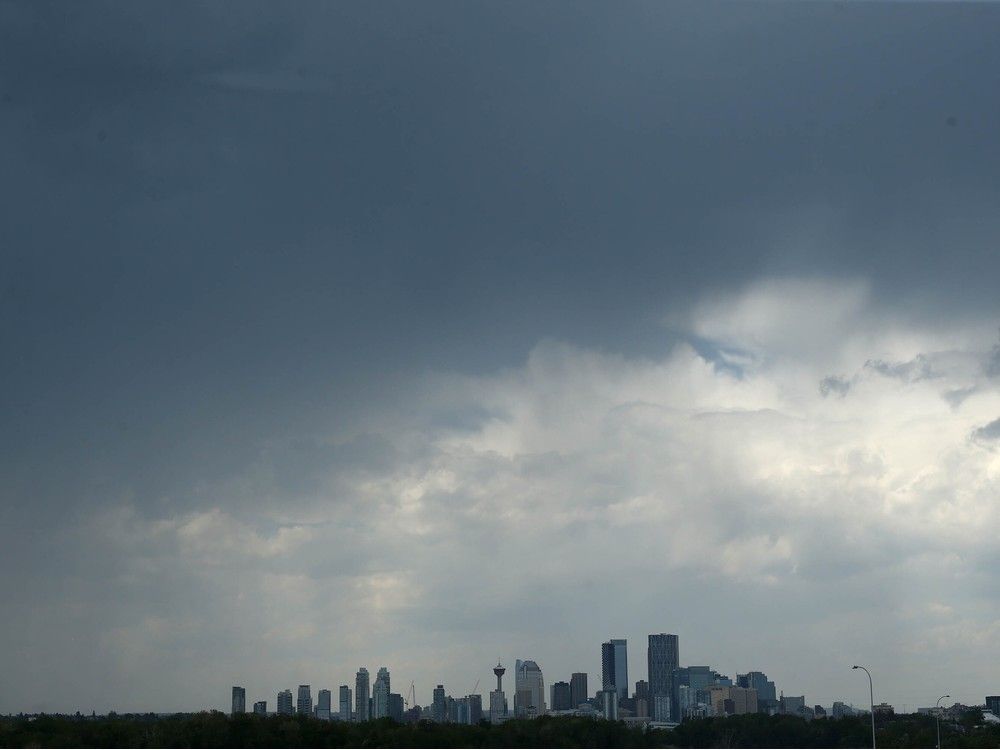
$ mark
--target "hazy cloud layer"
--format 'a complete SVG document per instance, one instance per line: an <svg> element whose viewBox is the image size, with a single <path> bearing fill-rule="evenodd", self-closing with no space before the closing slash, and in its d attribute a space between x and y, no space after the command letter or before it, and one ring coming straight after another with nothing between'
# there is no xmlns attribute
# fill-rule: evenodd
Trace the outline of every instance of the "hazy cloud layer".
<svg viewBox="0 0 1000 750"><path fill-rule="evenodd" d="M261 699L303 682L332 688L384 663L426 703L437 681L457 695L487 684L493 659L536 658L550 683L583 668L597 681L600 640L629 637L632 680L643 678L647 632L679 632L683 660L733 672L764 668L785 691L817 702L868 697L848 666L871 662L880 700L926 706L944 691L969 703L996 689L984 657L1000 630L997 529L1000 227L996 186L1000 100L999 8L985 4L649 3L200 4L0 2L0 345L0 549L4 549L0 710L163 710L223 707L232 683Z"/></svg>

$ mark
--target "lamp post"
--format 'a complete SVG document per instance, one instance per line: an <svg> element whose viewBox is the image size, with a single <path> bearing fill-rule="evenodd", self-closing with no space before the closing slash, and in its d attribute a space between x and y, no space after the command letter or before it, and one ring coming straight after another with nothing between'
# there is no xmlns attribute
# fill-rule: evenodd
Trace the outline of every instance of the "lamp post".
<svg viewBox="0 0 1000 750"><path fill-rule="evenodd" d="M871 720L873 749L876 748L875 723L874 710L873 684L871 675L869 670L865 666L854 665L851 669L861 669L865 671L868 676L870 687Z"/></svg>
<svg viewBox="0 0 1000 750"><path fill-rule="evenodd" d="M940 701L946 698L950 698L950 695L944 695L937 699L936 705L936 709L935 713L937 734L937 746L938 750L940 750L941 746L940 725Z"/></svg>

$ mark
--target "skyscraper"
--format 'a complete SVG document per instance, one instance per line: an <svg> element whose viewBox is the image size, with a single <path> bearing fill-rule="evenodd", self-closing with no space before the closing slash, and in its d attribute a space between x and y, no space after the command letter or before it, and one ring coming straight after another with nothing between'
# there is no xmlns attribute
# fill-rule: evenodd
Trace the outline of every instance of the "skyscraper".
<svg viewBox="0 0 1000 750"><path fill-rule="evenodd" d="M389 716L390 675L387 667L383 667L378 670L376 679L373 689L373 718L377 719L384 718Z"/></svg>
<svg viewBox="0 0 1000 750"><path fill-rule="evenodd" d="M311 690L310 685L299 685L297 697L297 714L308 716L312 714L312 707Z"/></svg>
<svg viewBox="0 0 1000 750"><path fill-rule="evenodd" d="M331 692L327 689L321 689L318 693L318 701L316 707L316 717L321 720L329 721L331 718Z"/></svg>
<svg viewBox="0 0 1000 750"><path fill-rule="evenodd" d="M628 697L627 643L625 639L612 639L602 644L602 688L606 690L612 688L616 691L619 697L619 701Z"/></svg>
<svg viewBox="0 0 1000 750"><path fill-rule="evenodd" d="M563 681L556 681L551 686L551 710L556 711L564 711L573 708L571 701L571 688L570 683Z"/></svg>
<svg viewBox="0 0 1000 750"><path fill-rule="evenodd" d="M286 689L277 693L277 713L280 715L287 715L289 716L293 714L293 702L291 690Z"/></svg>
<svg viewBox="0 0 1000 750"><path fill-rule="evenodd" d="M258 701L253 704L253 711L254 715L261 716L267 716L267 702L263 700L262 701Z"/></svg>
<svg viewBox="0 0 1000 750"><path fill-rule="evenodd" d="M544 698L544 682L542 673L536 662L529 660L517 660L515 671L515 711L517 711L518 703L527 715L533 712L537 717L546 713L546 704ZM527 699L523 696L528 693Z"/></svg>
<svg viewBox="0 0 1000 750"><path fill-rule="evenodd" d="M680 667L674 671L672 682L672 696L671 707L673 721L679 721L687 717L683 709L688 705L681 700L681 687L689 687L691 695L697 695L698 691L703 691L714 685L732 685L731 680L707 666L690 666L688 667Z"/></svg>
<svg viewBox="0 0 1000 750"><path fill-rule="evenodd" d="M245 705L246 695L245 688L238 686L232 686L232 716L245 713Z"/></svg>
<svg viewBox="0 0 1000 750"><path fill-rule="evenodd" d="M570 684L571 690L571 708L576 709L582 704L587 702L589 697L588 690L588 677L587 673L572 673Z"/></svg>
<svg viewBox="0 0 1000 750"><path fill-rule="evenodd" d="M664 702L654 700L658 696L672 696L672 679L674 671L679 668L679 640L677 634L649 634L648 639L647 665L648 669L648 692L654 721L666 721L670 718L666 716L657 715L658 707L665 706Z"/></svg>
<svg viewBox="0 0 1000 750"><path fill-rule="evenodd" d="M356 721L361 722L370 720L369 705L369 674L367 668L363 667L356 673L355 700L356 705L355 714Z"/></svg>
<svg viewBox="0 0 1000 750"><path fill-rule="evenodd" d="M610 721L618 721L618 705L620 698L617 688L611 687L601 691L603 718Z"/></svg>
<svg viewBox="0 0 1000 750"><path fill-rule="evenodd" d="M339 717L341 721L351 721L352 717L352 691L348 685L341 685L339 688Z"/></svg>
<svg viewBox="0 0 1000 750"><path fill-rule="evenodd" d="M482 696L478 694L471 694L467 697L468 705L468 723L471 725L478 725L482 718Z"/></svg>
<svg viewBox="0 0 1000 750"><path fill-rule="evenodd" d="M404 716L404 704L402 695L395 693L389 693L388 698L388 716L398 723L402 723Z"/></svg>
<svg viewBox="0 0 1000 750"><path fill-rule="evenodd" d="M736 685L743 688L756 690L757 696L758 710L765 713L769 713L777 709L778 703L775 683L769 680L764 672L751 671L745 674L737 674Z"/></svg>
<svg viewBox="0 0 1000 750"><path fill-rule="evenodd" d="M438 685L433 691L432 714L432 720L436 722L443 723L447 718L447 711L445 691L442 685Z"/></svg>
<svg viewBox="0 0 1000 750"><path fill-rule="evenodd" d="M490 722L494 724L498 724L506 719L506 701L502 690L495 690L490 692Z"/></svg>

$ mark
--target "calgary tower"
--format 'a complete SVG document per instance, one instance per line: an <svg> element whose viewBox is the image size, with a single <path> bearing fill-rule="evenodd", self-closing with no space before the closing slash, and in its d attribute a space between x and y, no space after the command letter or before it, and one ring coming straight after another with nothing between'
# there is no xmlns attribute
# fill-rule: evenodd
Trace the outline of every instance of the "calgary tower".
<svg viewBox="0 0 1000 750"><path fill-rule="evenodd" d="M504 675L506 670L501 666L499 659L498 660L498 664L493 670L493 671L497 678L497 691L502 693L502 676Z"/></svg>

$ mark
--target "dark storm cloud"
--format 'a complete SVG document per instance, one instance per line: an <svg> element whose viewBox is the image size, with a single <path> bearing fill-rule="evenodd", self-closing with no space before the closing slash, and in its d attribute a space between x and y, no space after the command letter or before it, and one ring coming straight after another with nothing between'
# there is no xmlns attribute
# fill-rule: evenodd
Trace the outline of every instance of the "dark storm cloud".
<svg viewBox="0 0 1000 750"><path fill-rule="evenodd" d="M518 406L443 401L424 413L409 399L429 372L492 373L520 365L540 340L553 339L631 357L660 357L680 335L723 373L744 377L747 358L662 323L712 289L739 289L759 277L866 278L879 305L909 319L948 323L997 315L996 166L1000 161L1000 52L993 33L1000 9L975 4L589 3L0 3L0 387L0 536L21 566L8 580L63 581L66 569L94 576L85 590L106 612L90 625L128 633L163 612L146 590L193 613L225 586L195 583L157 523L195 542L233 525L233 543L268 550L316 521L318 497L338 510L357 502L357 488L404 482L393 468L436 460L419 437L401 449L390 418L382 435L354 429L374 412L410 425L418 416L425 434L468 433L509 420ZM124 503L132 507L121 544L53 544ZM31 632L58 604L41 605L41 587L24 594L16 632ZM922 366L875 351L870 370L915 381ZM477 494L454 494L446 477L426 494L436 502L476 507ZM345 567L367 549L353 539L321 560ZM168 546L153 559L129 544L130 533ZM843 396L851 381L829 376L819 388ZM483 485L504 472L489 460L474 474ZM629 493L627 480L609 479L607 496ZM135 579L119 582L110 572L135 565ZM212 605L214 639L227 607Z"/></svg>

